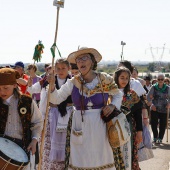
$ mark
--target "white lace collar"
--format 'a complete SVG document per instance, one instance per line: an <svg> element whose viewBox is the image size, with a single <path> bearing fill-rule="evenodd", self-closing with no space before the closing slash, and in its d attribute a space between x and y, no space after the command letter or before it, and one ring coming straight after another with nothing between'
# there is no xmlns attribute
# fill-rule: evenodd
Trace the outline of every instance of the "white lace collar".
<svg viewBox="0 0 170 170"><path fill-rule="evenodd" d="M90 82L85 84L86 87L90 90L94 89L95 87L98 83L99 82L97 76Z"/></svg>

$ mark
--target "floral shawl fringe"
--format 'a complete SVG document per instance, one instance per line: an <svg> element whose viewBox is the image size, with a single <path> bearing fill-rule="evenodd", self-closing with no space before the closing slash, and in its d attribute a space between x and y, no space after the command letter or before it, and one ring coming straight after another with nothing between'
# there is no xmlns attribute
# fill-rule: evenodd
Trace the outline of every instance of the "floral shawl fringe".
<svg viewBox="0 0 170 170"><path fill-rule="evenodd" d="M117 94L119 91L117 84L115 83L113 77L105 73L96 73L99 81L97 85L96 85L94 89L91 90L86 87L87 86L83 86L83 90L84 94L87 94L85 95L90 96L97 93L102 93L102 91L105 93L109 93L111 95ZM75 76L72 80L71 80L74 85L79 89L81 90L81 83L82 83L80 75Z"/></svg>
<svg viewBox="0 0 170 170"><path fill-rule="evenodd" d="M125 167L122 153L120 149L120 147L116 148L112 148L113 152L114 162L115 160L115 166L116 170L125 170Z"/></svg>
<svg viewBox="0 0 170 170"><path fill-rule="evenodd" d="M70 151L70 141L71 131L72 125L73 111L72 114L71 114L68 122L67 131L66 141L65 154L65 166L64 170L68 170L69 163Z"/></svg>

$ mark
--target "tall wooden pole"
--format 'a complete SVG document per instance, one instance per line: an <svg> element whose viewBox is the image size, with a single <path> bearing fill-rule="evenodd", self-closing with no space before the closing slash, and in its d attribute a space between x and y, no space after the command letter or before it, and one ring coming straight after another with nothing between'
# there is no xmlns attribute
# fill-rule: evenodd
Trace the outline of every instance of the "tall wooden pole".
<svg viewBox="0 0 170 170"><path fill-rule="evenodd" d="M48 91L47 102L46 111L44 123L42 133L41 139L40 154L39 154L40 156L38 168L38 170L41 170L42 160L43 151L44 147L45 135L47 123L49 110L50 95L51 91L52 84L50 81L49 85L49 89ZM60 7L57 7L57 12L56 23L56 27L55 34L54 43L56 43L57 39L58 26L59 18L59 13ZM54 65L54 57L52 57L52 65L53 75L54 73L54 68L55 70ZM55 54L55 50L54 48L54 52Z"/></svg>
<svg viewBox="0 0 170 170"><path fill-rule="evenodd" d="M167 112L167 126L166 124L167 132L167 141L165 142L168 142L168 123L169 115L169 111L170 109L168 107Z"/></svg>

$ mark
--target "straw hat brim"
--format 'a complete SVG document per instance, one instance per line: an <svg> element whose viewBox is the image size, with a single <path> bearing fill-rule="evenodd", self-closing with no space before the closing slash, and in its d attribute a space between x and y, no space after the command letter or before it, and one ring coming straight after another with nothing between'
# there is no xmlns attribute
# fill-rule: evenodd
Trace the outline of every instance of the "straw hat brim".
<svg viewBox="0 0 170 170"><path fill-rule="evenodd" d="M76 63L76 58L81 55L84 54L88 54L89 53L93 55L97 63L101 61L102 57L101 55L96 49L92 48L85 48L83 49L79 49L79 50L74 52L70 54L69 55L67 59L69 63Z"/></svg>

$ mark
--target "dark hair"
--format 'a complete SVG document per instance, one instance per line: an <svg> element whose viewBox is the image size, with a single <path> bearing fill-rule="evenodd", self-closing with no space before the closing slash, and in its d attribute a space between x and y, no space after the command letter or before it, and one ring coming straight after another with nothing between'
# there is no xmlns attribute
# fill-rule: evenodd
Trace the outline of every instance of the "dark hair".
<svg viewBox="0 0 170 170"><path fill-rule="evenodd" d="M130 89L130 78L131 74L129 69L125 67L119 67L115 72L114 76L114 80L115 82L118 86L118 88L120 88L119 81L118 82L119 76L120 76L122 72L124 72L128 73L129 77L129 79L128 83L125 87L124 89L124 93L127 94L128 91L129 93Z"/></svg>
<svg viewBox="0 0 170 170"><path fill-rule="evenodd" d="M55 65L56 66L58 64L65 64L69 67L68 68L70 67L70 63L68 62L66 58L59 58L61 59L57 59Z"/></svg>
<svg viewBox="0 0 170 170"><path fill-rule="evenodd" d="M51 65L48 63L47 63L43 66L46 68Z"/></svg>
<svg viewBox="0 0 170 170"><path fill-rule="evenodd" d="M15 89L14 87L13 93L16 98L20 98L21 97L21 93L18 87L16 87Z"/></svg>
<svg viewBox="0 0 170 170"><path fill-rule="evenodd" d="M136 67L133 67L133 72L135 70L137 73L138 75L138 71Z"/></svg>
<svg viewBox="0 0 170 170"><path fill-rule="evenodd" d="M32 67L36 73L37 70L37 66L34 64L29 64L27 70L31 69Z"/></svg>
<svg viewBox="0 0 170 170"><path fill-rule="evenodd" d="M156 84L157 80L158 79L152 79L151 84L153 85L155 81Z"/></svg>
<svg viewBox="0 0 170 170"><path fill-rule="evenodd" d="M134 68L130 61L126 60L122 60L124 61L120 61L120 65L121 64L125 67L129 69L132 74Z"/></svg>
<svg viewBox="0 0 170 170"><path fill-rule="evenodd" d="M150 76L146 76L145 75L144 80L148 80L151 81L151 80Z"/></svg>
<svg viewBox="0 0 170 170"><path fill-rule="evenodd" d="M78 70L77 64L73 63L70 63L71 69L74 69Z"/></svg>
<svg viewBox="0 0 170 170"><path fill-rule="evenodd" d="M93 65L92 70L96 70L97 68L97 61L95 59L94 55L90 53L88 53L90 56L93 63Z"/></svg>

